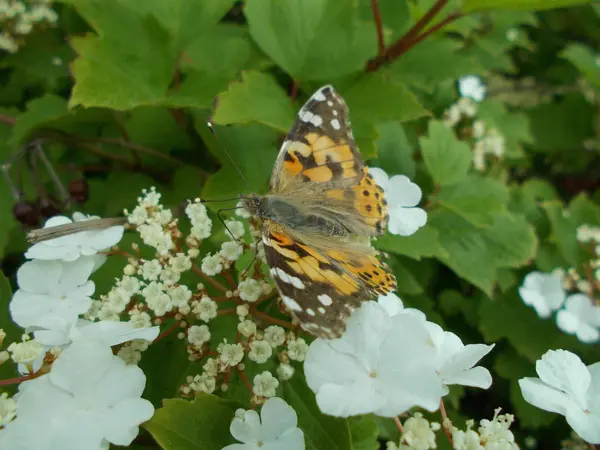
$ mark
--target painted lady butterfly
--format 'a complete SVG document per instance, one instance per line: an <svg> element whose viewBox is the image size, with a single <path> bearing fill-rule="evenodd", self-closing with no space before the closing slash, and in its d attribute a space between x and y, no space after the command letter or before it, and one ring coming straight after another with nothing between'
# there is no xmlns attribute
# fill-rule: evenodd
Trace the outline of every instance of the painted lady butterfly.
<svg viewBox="0 0 600 450"><path fill-rule="evenodd" d="M352 135L346 104L331 86L324 86L315 92L300 110L296 121L282 145L272 174L269 194L262 196L253 194L242 197L246 210L263 221L262 236L268 265L285 305L300 321L303 328L317 337L338 338L344 332L347 317L361 302L396 289L396 281L388 266L376 258L376 251L370 246L370 238L385 233L388 217L383 189L377 185L365 166Z"/></svg>

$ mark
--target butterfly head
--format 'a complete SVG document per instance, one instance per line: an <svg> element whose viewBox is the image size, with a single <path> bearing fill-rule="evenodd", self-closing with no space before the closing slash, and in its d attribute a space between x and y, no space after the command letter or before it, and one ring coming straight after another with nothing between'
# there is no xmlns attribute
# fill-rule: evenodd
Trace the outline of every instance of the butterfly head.
<svg viewBox="0 0 600 450"><path fill-rule="evenodd" d="M257 194L250 194L246 195L241 195L240 198L244 207L248 212L254 216L263 217L265 216L267 209L267 203L265 197Z"/></svg>

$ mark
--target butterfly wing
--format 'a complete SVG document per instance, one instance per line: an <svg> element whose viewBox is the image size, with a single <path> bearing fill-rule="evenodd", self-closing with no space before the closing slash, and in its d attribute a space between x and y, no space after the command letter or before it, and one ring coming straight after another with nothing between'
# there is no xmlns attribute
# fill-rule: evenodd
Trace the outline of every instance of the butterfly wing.
<svg viewBox="0 0 600 450"><path fill-rule="evenodd" d="M393 291L396 287L396 282L387 265L376 258L371 248L366 244L348 249L338 248L324 244L318 245L310 241L310 237L301 237L279 224L266 220L263 225L263 240L267 262L270 267L270 273L275 282L287 309L298 318L303 328L314 336L331 339L339 337L344 332L347 316L365 300Z"/></svg>

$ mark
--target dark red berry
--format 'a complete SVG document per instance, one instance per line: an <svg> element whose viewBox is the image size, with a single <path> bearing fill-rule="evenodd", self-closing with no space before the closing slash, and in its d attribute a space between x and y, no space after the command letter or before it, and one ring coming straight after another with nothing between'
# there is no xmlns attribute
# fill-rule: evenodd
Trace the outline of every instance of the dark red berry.
<svg viewBox="0 0 600 450"><path fill-rule="evenodd" d="M47 198L43 198L39 200L39 208L40 212L44 218L48 218L56 216L60 214L61 212L58 201L51 196Z"/></svg>
<svg viewBox="0 0 600 450"><path fill-rule="evenodd" d="M85 179L78 179L72 180L68 183L68 190L72 199L76 202L81 204L86 202L88 200L89 192L89 185Z"/></svg>
<svg viewBox="0 0 600 450"><path fill-rule="evenodd" d="M23 201L18 203L13 206L13 214L16 219L17 220L24 225L34 227L39 226L41 217L40 211L37 205L27 201Z"/></svg>

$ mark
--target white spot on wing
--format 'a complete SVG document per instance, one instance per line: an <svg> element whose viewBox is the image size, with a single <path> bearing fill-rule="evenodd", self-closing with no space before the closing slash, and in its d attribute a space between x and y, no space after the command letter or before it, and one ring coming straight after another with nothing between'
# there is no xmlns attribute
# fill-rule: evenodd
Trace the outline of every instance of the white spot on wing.
<svg viewBox="0 0 600 450"><path fill-rule="evenodd" d="M318 307L318 312L322 314L325 314L326 311L324 307Z"/></svg>
<svg viewBox="0 0 600 450"><path fill-rule="evenodd" d="M312 97L315 101L320 101L318 102L324 101L327 99L323 93L323 88L322 88L318 90L317 90Z"/></svg>
<svg viewBox="0 0 600 450"><path fill-rule="evenodd" d="M288 284L292 284L295 288L300 289L304 289L305 285L300 278L290 275L280 268L271 268L270 273L273 278L278 278L282 281Z"/></svg>
<svg viewBox="0 0 600 450"><path fill-rule="evenodd" d="M327 105L331 107L333 106L333 102L329 101L327 101Z"/></svg>
<svg viewBox="0 0 600 450"><path fill-rule="evenodd" d="M322 117L318 115L315 115L313 114L311 119L310 122L317 127L319 127L321 124L322 126L323 121Z"/></svg>
<svg viewBox="0 0 600 450"><path fill-rule="evenodd" d="M311 315L309 316L314 316L316 315L315 311L310 308L307 308L306 310L307 314Z"/></svg>
<svg viewBox="0 0 600 450"><path fill-rule="evenodd" d="M282 296L282 299L285 305L290 309L298 312L302 311L302 309L298 303L293 299L289 297L285 296Z"/></svg>
<svg viewBox="0 0 600 450"><path fill-rule="evenodd" d="M326 294L321 294L316 298L325 306L330 306L333 302L331 298L331 297Z"/></svg>
<svg viewBox="0 0 600 450"><path fill-rule="evenodd" d="M338 115L338 111L334 109L333 108L332 112L334 116L337 116Z"/></svg>
<svg viewBox="0 0 600 450"><path fill-rule="evenodd" d="M332 119L331 122L332 127L336 130L339 130L341 127L340 122L336 119Z"/></svg>

